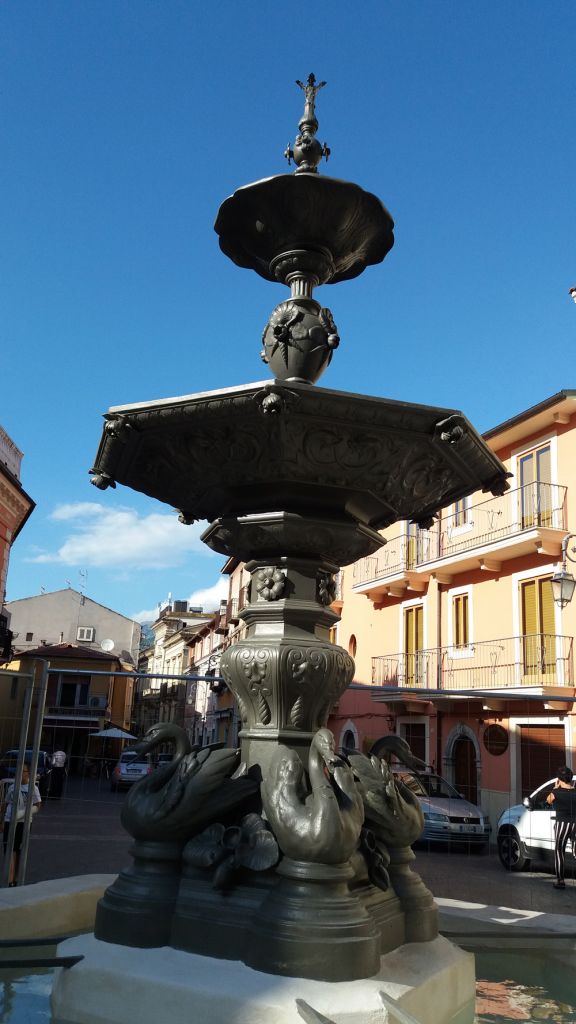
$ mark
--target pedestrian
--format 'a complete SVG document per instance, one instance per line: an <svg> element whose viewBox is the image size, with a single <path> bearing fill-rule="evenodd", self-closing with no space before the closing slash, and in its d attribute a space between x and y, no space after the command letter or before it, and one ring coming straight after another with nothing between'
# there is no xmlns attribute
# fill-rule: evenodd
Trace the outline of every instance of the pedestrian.
<svg viewBox="0 0 576 1024"><path fill-rule="evenodd" d="M565 889L565 853L568 840L571 841L573 855L575 851L576 831L576 791L574 787L572 770L567 766L563 766L559 771L555 786L546 799L547 803L555 809L555 867L556 881L553 888Z"/></svg>
<svg viewBox="0 0 576 1024"><path fill-rule="evenodd" d="M24 821L27 803L31 796L33 801L32 814L34 814L40 809L41 799L38 787L34 785L30 794L29 777L29 765L24 764L22 772L22 778L16 813L16 827L14 839L14 844L8 879L9 886L16 886L20 863L20 855L23 838ZM3 835L4 855L6 855L10 825L13 811L14 783L7 788Z"/></svg>
<svg viewBox="0 0 576 1024"><path fill-rule="evenodd" d="M50 787L50 798L57 799L61 798L65 774L65 769L67 758L66 753L62 750L56 750L52 756L51 765L52 769Z"/></svg>

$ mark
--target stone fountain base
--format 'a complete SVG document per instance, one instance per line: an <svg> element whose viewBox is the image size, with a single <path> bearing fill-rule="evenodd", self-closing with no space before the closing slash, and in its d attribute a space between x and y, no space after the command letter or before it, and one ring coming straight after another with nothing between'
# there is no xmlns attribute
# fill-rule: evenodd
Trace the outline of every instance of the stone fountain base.
<svg viewBox="0 0 576 1024"><path fill-rule="evenodd" d="M474 1017L475 987L474 957L440 936L431 942L406 944L382 957L379 974L365 980L330 983L268 975L253 970L239 963L198 956L169 948L137 949L101 942L89 934L71 938L60 945L59 955L84 955L84 959L72 968L61 970L55 980L52 997L53 1024L125 1024L129 1019L142 1024L189 1024L200 1021L204 1024L262 1024L380 1024L472 1024Z"/></svg>

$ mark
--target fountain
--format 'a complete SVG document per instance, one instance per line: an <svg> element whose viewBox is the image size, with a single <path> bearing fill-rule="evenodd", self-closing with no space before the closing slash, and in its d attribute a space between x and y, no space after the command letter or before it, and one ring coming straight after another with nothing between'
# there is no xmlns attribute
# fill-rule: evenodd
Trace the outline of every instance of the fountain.
<svg viewBox="0 0 576 1024"><path fill-rule="evenodd" d="M436 1024L473 1020L474 976L471 958L438 935L436 904L413 868L412 844L422 829L421 809L401 784L394 783L386 757L340 757L326 724L330 709L353 679L354 663L346 651L330 642L335 572L383 545L379 530L400 519L428 526L438 509L479 489L501 494L507 487L505 469L460 412L315 387L340 342L332 313L313 298L314 288L352 278L385 258L393 243L393 220L379 200L356 185L318 174L318 164L330 151L317 140L316 97L323 84L310 75L304 84L305 105L296 142L285 154L297 170L242 187L221 205L215 225L223 252L240 266L288 286L291 295L274 309L264 330L262 357L273 373L271 381L109 409L91 480L101 489L121 483L176 507L183 523L209 520L203 539L214 551L243 560L251 575L249 602L241 614L247 628L245 639L225 650L220 670L238 702L242 721L241 751L212 748L193 752L182 730L158 725L143 739L142 751L171 738L176 748L174 761L134 786L123 808L123 823L134 839L132 861L99 901L94 937L69 940L66 949L85 953L85 960L58 977L52 1000L56 1020L78 1024L126 1021L126 1004L139 1024L161 1020L260 1021L410 1019Z"/></svg>

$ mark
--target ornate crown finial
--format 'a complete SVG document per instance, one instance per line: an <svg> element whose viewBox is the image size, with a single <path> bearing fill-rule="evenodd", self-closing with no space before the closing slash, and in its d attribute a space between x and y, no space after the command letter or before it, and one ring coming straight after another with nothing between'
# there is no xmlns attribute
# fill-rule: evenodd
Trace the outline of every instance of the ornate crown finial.
<svg viewBox="0 0 576 1024"><path fill-rule="evenodd" d="M297 165L295 173L318 173L317 167L324 155L326 161L331 153L325 142L322 146L315 137L318 127L318 122L315 115L315 105L317 93L326 85L325 81L317 82L314 74L310 73L306 83L296 79L296 84L302 89L305 95L304 113L299 123L299 133L292 149L289 144L284 154L289 164L293 161Z"/></svg>

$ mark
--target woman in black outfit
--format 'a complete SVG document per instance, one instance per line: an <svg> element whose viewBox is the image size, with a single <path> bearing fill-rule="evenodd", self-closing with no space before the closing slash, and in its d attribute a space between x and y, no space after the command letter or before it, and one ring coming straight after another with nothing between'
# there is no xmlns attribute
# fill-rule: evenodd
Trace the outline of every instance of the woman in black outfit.
<svg viewBox="0 0 576 1024"><path fill-rule="evenodd" d="M575 853L576 830L576 789L574 788L572 771L567 765L560 769L554 790L547 796L547 803L553 806L556 813L555 818L555 865L556 881L553 888L565 889L564 873L565 869L565 851L569 838L572 844L572 852Z"/></svg>

